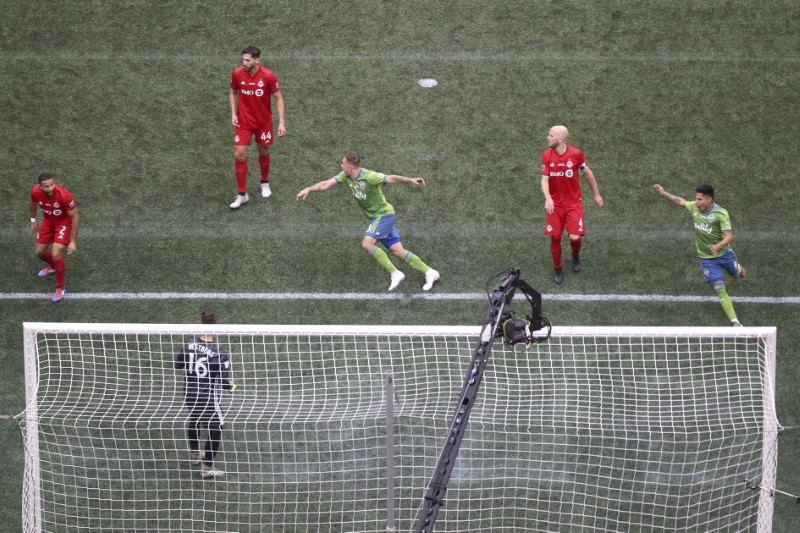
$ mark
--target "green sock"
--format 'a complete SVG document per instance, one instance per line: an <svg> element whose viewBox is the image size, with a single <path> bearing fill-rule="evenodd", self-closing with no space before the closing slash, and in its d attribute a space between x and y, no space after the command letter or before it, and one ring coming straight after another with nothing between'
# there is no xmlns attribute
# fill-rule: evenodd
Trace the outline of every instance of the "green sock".
<svg viewBox="0 0 800 533"><path fill-rule="evenodd" d="M423 273L427 272L431 268L423 262L419 257L408 251L403 260L404 263L409 265L416 270Z"/></svg>
<svg viewBox="0 0 800 533"><path fill-rule="evenodd" d="M392 263L388 256L382 249L375 245L370 252L371 256L385 269L391 274L394 273L397 269Z"/></svg>
<svg viewBox="0 0 800 533"><path fill-rule="evenodd" d="M725 313L729 320L735 320L737 317L731 300L726 290L724 285L717 287L716 285L714 288L719 298L722 307Z"/></svg>

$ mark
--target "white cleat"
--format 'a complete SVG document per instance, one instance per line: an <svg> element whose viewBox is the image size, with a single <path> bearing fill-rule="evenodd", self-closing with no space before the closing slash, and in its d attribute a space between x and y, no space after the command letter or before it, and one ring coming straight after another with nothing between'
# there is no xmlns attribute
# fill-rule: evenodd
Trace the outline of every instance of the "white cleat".
<svg viewBox="0 0 800 533"><path fill-rule="evenodd" d="M427 291L431 290L433 286L436 282L440 280L440 273L432 268L425 273L426 282L423 286L423 290Z"/></svg>
<svg viewBox="0 0 800 533"><path fill-rule="evenodd" d="M225 475L224 471L216 468L213 466L203 465L201 472L201 476L204 478L213 478L220 477Z"/></svg>
<svg viewBox="0 0 800 533"><path fill-rule="evenodd" d="M737 320L733 320L735 321L731 321L731 325L734 327L743 327L743 324Z"/></svg>
<svg viewBox="0 0 800 533"><path fill-rule="evenodd" d="M261 195L263 198L267 198L271 196L272 192L269 183L261 183Z"/></svg>
<svg viewBox="0 0 800 533"><path fill-rule="evenodd" d="M397 270L391 274L391 282L390 286L388 290L393 291L405 278L404 272Z"/></svg>
<svg viewBox="0 0 800 533"><path fill-rule="evenodd" d="M247 193L243 195L237 195L237 196L233 203L229 204L231 209L236 209L240 207L242 205L250 201L249 195Z"/></svg>

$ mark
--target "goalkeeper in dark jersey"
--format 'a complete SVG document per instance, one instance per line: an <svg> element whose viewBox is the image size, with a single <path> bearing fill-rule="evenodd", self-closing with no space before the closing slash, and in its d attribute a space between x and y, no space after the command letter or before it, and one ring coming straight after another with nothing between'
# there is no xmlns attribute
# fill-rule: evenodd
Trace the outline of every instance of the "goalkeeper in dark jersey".
<svg viewBox="0 0 800 533"><path fill-rule="evenodd" d="M224 421L221 405L221 389L234 391L235 387L230 380L230 361L227 353L216 344L212 335L200 335L199 337L187 339L181 350L176 356L174 363L175 369L185 369L185 401L189 414L187 429L187 436L192 464L202 464L202 477L209 478L222 476L225 472L214 467L214 458L220 448L222 428ZM216 318L213 313L203 312L201 316L201 324L216 324ZM200 449L200 432L202 427L208 428L208 438L205 443L204 449Z"/></svg>

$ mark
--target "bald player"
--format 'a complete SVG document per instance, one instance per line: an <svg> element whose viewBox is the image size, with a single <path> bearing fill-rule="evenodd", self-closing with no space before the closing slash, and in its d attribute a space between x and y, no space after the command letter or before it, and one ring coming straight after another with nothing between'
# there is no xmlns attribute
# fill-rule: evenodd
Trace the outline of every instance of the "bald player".
<svg viewBox="0 0 800 533"><path fill-rule="evenodd" d="M545 200L546 222L545 235L551 238L550 248L555 270L554 283L561 284L564 279L562 264L562 249L561 240L565 228L568 234L572 253L572 269L576 274L581 268L579 252L582 246L582 237L585 233L584 215L578 169L582 172L591 189L594 200L598 207L603 208L603 203L594 174L586 163L583 153L577 148L566 143L569 132L564 125L555 125L549 131L547 137L548 148L543 152L541 162L541 187Z"/></svg>

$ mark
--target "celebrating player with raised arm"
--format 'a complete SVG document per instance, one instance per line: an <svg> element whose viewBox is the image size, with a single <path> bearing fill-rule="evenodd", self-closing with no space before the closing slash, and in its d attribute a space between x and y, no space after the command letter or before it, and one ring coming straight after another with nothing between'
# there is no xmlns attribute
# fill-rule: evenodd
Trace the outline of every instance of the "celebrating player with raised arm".
<svg viewBox="0 0 800 533"><path fill-rule="evenodd" d="M547 137L548 148L543 152L541 160L541 188L545 199L546 225L544 235L551 237L550 249L555 270L554 282L560 285L563 281L561 238L565 227L568 234L572 251L572 269L576 274L581 268L579 252L582 246L582 237L585 233L584 214L581 187L579 181L579 170L583 172L584 177L591 187L594 200L598 207L603 207L603 200L600 194L594 174L585 162L584 154L577 148L566 143L569 133L568 129L562 125L555 125L549 131Z"/></svg>
<svg viewBox="0 0 800 533"><path fill-rule="evenodd" d="M73 195L66 189L56 184L52 175L43 173L38 176L38 184L31 189L29 208L31 232L36 236L36 253L48 266L39 271L38 276L43 278L56 273L56 291L51 301L58 302L64 298L66 292L64 283L65 273L64 249L67 248L67 256L77 251L77 240L80 224L80 218ZM40 226L37 222L37 211L40 207L44 216Z"/></svg>
<svg viewBox="0 0 800 533"><path fill-rule="evenodd" d="M234 145L235 175L239 194L229 208L236 209L249 200L246 183L248 170L247 159L248 146L254 136L256 141L261 178L261 196L267 199L272 193L269 183L270 161L269 146L274 143L272 111L272 99L274 99L279 120L277 135L283 137L286 133L284 118L284 101L277 78L273 72L260 64L261 50L254 46L249 46L242 51L242 66L237 68L232 72L230 85L229 100L231 112L231 122L234 128Z"/></svg>
<svg viewBox="0 0 800 533"><path fill-rule="evenodd" d="M228 355L214 340L213 335L200 335L199 337L188 339L176 357L174 363L175 369L185 369L185 401L189 414L187 429L187 436L192 464L202 464L201 474L203 478L220 477L226 472L214 467L214 459L219 449L224 421L221 405L221 389L234 390L235 386L230 382L230 363ZM212 313L202 312L201 324L216 324L216 316ZM200 449L200 426L208 428L208 438L205 443L204 449Z"/></svg>
<svg viewBox="0 0 800 533"><path fill-rule="evenodd" d="M659 183L652 186L661 196L686 209L692 215L695 231L695 245L701 264L701 271L705 282L711 284L716 292L725 313L733 326L742 326L737 317L724 282L724 271L735 278L746 279L746 269L738 263L731 245L734 238L728 212L714 202L714 189L709 185L700 185L696 187L695 201L687 201L683 198L670 194Z"/></svg>
<svg viewBox="0 0 800 533"><path fill-rule="evenodd" d="M420 177L413 178L396 175L387 175L362 168L362 156L352 153L344 156L341 163L342 172L330 179L321 181L297 193L297 200L305 200L311 192L325 191L339 184L346 184L365 215L370 221L361 244L362 248L374 258L391 276L389 291L393 291L406 276L394 266L385 252L377 246L379 242L396 257L425 275L423 290L429 291L440 278L440 273L425 264L420 258L404 248L398 231L395 225L395 212L384 196L383 187L386 183L399 183L425 185L425 180Z"/></svg>

